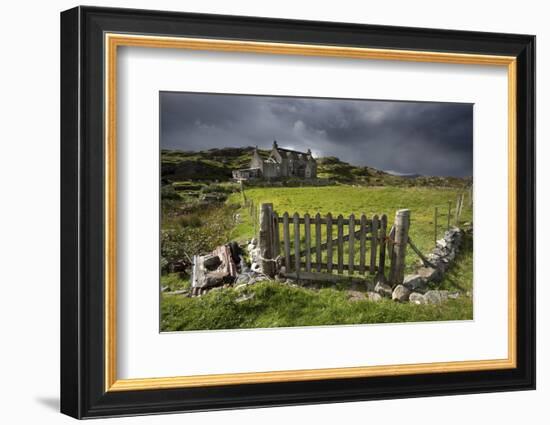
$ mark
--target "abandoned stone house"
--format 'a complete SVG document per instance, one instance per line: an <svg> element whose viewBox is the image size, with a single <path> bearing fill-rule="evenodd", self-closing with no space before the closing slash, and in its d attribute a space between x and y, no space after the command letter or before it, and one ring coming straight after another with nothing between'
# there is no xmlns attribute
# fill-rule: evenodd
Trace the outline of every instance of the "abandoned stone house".
<svg viewBox="0 0 550 425"><path fill-rule="evenodd" d="M249 169L233 170L233 178L237 180L266 179L294 178L313 179L317 177L317 164L309 148L307 152L301 152L279 147L276 141L274 141L269 157L264 160L259 153L257 147L254 150Z"/></svg>

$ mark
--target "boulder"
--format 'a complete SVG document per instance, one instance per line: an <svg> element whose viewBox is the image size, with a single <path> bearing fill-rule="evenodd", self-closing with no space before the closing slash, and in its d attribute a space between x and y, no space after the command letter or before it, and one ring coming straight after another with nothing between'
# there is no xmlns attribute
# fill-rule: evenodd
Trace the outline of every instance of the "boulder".
<svg viewBox="0 0 550 425"><path fill-rule="evenodd" d="M392 299L395 301L404 302L408 301L411 291L410 289L403 285L397 285L393 291L392 295Z"/></svg>
<svg viewBox="0 0 550 425"><path fill-rule="evenodd" d="M445 249L449 247L450 243L444 238L436 241L436 246L442 249Z"/></svg>
<svg viewBox="0 0 550 425"><path fill-rule="evenodd" d="M416 292L414 292L410 294L409 298L409 302L411 303L420 305L421 304L425 304L427 303L426 299L424 295Z"/></svg>
<svg viewBox="0 0 550 425"><path fill-rule="evenodd" d="M382 296L379 294L375 292L369 291L368 293L367 291L367 296L368 300L374 302L378 302L382 300Z"/></svg>
<svg viewBox="0 0 550 425"><path fill-rule="evenodd" d="M246 284L250 281L252 277L252 273L243 273L239 274L235 282L235 284L239 285L240 284Z"/></svg>
<svg viewBox="0 0 550 425"><path fill-rule="evenodd" d="M441 280L441 274L439 270L435 268L429 267L422 267L417 270L417 274L427 281L430 282L437 282Z"/></svg>
<svg viewBox="0 0 550 425"><path fill-rule="evenodd" d="M391 297L392 295L392 290L391 286L385 283L379 282L375 285L374 291L380 295L386 297Z"/></svg>
<svg viewBox="0 0 550 425"><path fill-rule="evenodd" d="M355 290L348 290L347 292L349 301L353 302L366 300L367 298L365 294L365 293Z"/></svg>
<svg viewBox="0 0 550 425"><path fill-rule="evenodd" d="M406 275L404 278L403 285L412 291L416 291L421 292L425 290L426 286L427 280L420 275L419 274L416 274L412 275Z"/></svg>
<svg viewBox="0 0 550 425"><path fill-rule="evenodd" d="M427 303L432 304L439 304L447 300L448 298L448 291L442 290L430 290L430 291L425 292L424 297Z"/></svg>

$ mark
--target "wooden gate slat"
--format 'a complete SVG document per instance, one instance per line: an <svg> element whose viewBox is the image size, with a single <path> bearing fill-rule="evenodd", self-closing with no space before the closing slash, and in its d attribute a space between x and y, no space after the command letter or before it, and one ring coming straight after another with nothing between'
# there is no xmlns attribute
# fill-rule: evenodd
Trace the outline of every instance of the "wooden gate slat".
<svg viewBox="0 0 550 425"><path fill-rule="evenodd" d="M295 270L298 275L300 268L300 238L299 217L298 213L294 213L293 217L294 229L294 236Z"/></svg>
<svg viewBox="0 0 550 425"><path fill-rule="evenodd" d="M372 221L371 241L370 264L371 273L373 274L376 263L377 244L379 220L378 215L374 215Z"/></svg>
<svg viewBox="0 0 550 425"><path fill-rule="evenodd" d="M279 226L278 215L275 211L272 214L273 237L273 255L275 259L280 256L280 243Z"/></svg>
<svg viewBox="0 0 550 425"><path fill-rule="evenodd" d="M321 218L319 213L317 213L315 217L316 240L316 258L317 268L316 268L319 273L320 269L321 271L320 266L322 256L321 237Z"/></svg>
<svg viewBox="0 0 550 425"><path fill-rule="evenodd" d="M344 263L343 258L343 216L339 214L338 219L337 227L338 235L337 247L338 261L338 274L342 274L343 272L343 267Z"/></svg>
<svg viewBox="0 0 550 425"><path fill-rule="evenodd" d="M367 231L366 226L367 221L366 216L362 213L360 224L360 262L359 269L362 274L365 274L365 267L366 247L366 235Z"/></svg>
<svg viewBox="0 0 550 425"><path fill-rule="evenodd" d="M380 246L378 273L379 276L384 276L385 270L386 243L387 216L385 214L381 216L380 225L380 231L379 248Z"/></svg>
<svg viewBox="0 0 550 425"><path fill-rule="evenodd" d="M332 217L331 213L328 213L326 218L327 224L327 240L326 244L327 248L327 270L330 274L332 271L333 258L332 241Z"/></svg>
<svg viewBox="0 0 550 425"><path fill-rule="evenodd" d="M352 213L349 218L349 242L348 265L348 273L353 275L354 267L354 262L355 228L355 217Z"/></svg>
<svg viewBox="0 0 550 425"><path fill-rule="evenodd" d="M307 212L304 216L304 228L305 240L306 262L305 267L307 272L311 272L311 245L310 222L310 217L308 213Z"/></svg>
<svg viewBox="0 0 550 425"><path fill-rule="evenodd" d="M284 244L285 258L285 262L286 272L290 272L291 268L290 253L290 245L289 222L289 215L286 211L283 215L283 234Z"/></svg>

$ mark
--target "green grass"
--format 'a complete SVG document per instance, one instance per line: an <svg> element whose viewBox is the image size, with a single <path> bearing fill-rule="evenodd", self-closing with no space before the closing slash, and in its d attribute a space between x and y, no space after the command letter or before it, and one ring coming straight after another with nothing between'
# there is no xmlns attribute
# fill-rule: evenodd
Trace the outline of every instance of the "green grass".
<svg viewBox="0 0 550 425"><path fill-rule="evenodd" d="M427 253L434 248L434 207L438 207L441 215L438 219L438 238L442 237L447 225L448 202L450 201L454 213L457 196L461 191L456 189L413 187L408 188L398 187L372 187L339 185L337 186L285 188L252 188L245 191L247 199L253 200L258 207L265 202L273 203L274 209L280 216L286 211L291 215L297 211L301 217L305 212L313 216L318 212L323 216L330 212L334 219L340 214L347 218L352 212L358 220L363 213L370 219L375 214L388 216L388 232L397 210L407 208L411 210L410 236L416 245L422 252ZM253 223L247 209L243 207L240 211L241 220L231 232L231 238L242 242L254 236ZM466 200L460 222L472 221L472 211ZM409 270L418 262L418 258L410 248L406 257ZM233 193L227 201L234 204L242 201L241 193ZM333 224L333 238L337 235ZM291 240L293 240L293 231L291 225ZM324 231L321 239L326 240ZM312 239L314 240L314 229L312 229ZM450 224L454 224L454 216Z"/></svg>
<svg viewBox="0 0 550 425"><path fill-rule="evenodd" d="M161 330L166 331L283 327L453 320L469 320L474 316L471 296L473 275L471 239L466 238L462 251L438 288L461 292L460 298L450 300L440 305L414 305L387 300L377 303L366 301L349 301L346 284L332 286L319 283L320 290L289 286L274 282L262 282L249 287L244 292L233 289L214 290L200 297L161 294ZM318 212L322 215L331 212L335 218L339 213L346 217L353 213L358 217L364 213L370 218L374 214L387 214L390 228L396 209L407 208L411 210L410 235L421 251L428 254L434 247L433 207L438 206L441 214L446 214L449 200L454 210L459 189L417 187L374 187L338 185L322 187L252 188L246 190L246 197L259 206L263 202L271 202L278 214L298 212L302 216L306 212L313 216ZM242 194L232 192L225 204L212 209L201 210L194 213L200 221L194 222L190 214L184 221L180 216L163 221L163 228L179 229L185 234L196 230L193 225L197 224L202 235L212 233L213 240L200 246L203 251L207 246L232 240L244 241L253 237L253 223L246 207L235 210L242 202ZM170 291L189 288L188 276L169 274L161 277L161 285L170 287ZM408 248L407 255L408 273L418 266L418 257ZM472 210L465 207L460 222L472 221ZM446 217L439 217L440 228L438 237L442 237L446 227ZM228 221L237 212L240 217L239 223L229 226ZM252 299L241 302L236 301L245 294L254 295ZM226 223L223 228L215 228L214 223ZM312 228L313 242L315 233Z"/></svg>
<svg viewBox="0 0 550 425"><path fill-rule="evenodd" d="M255 285L248 290L248 294L255 294L253 299L239 303L235 301L243 294L235 290L215 291L198 298L191 298L163 295L161 327L163 331L231 329L358 324L375 323L388 323L457 320L472 320L472 301L467 298L452 299L441 305L415 305L407 303L397 303L388 299L377 303L369 301L349 301L347 292L328 288L317 291L283 285L276 283L264 282Z"/></svg>
<svg viewBox="0 0 550 425"><path fill-rule="evenodd" d="M247 301L235 302L243 294L235 290L214 291L198 298L191 298L167 295L163 295L161 326L162 331L206 330L309 326L412 322L454 320L472 320L472 304L469 298L461 298L438 305L416 305L385 300L377 303L369 301L349 301L347 292L329 288L316 291L268 282L253 285L247 292L255 296Z"/></svg>
<svg viewBox="0 0 550 425"><path fill-rule="evenodd" d="M192 298L174 295L162 294L161 311L161 331L168 331L261 328L280 327L412 322L458 320L473 320L473 305L471 296L465 293L472 290L472 245L471 238L466 238L461 252L438 288L461 292L459 299L451 299L439 305L415 305L407 303L399 303L386 299L376 303L369 301L350 301L345 285L317 290L295 287L274 282L263 282L247 287L245 291L230 289L212 291L201 297ZM236 302L240 297L253 295L252 299L241 302ZM174 280L178 277L171 275Z"/></svg>
<svg viewBox="0 0 550 425"><path fill-rule="evenodd" d="M169 291L186 290L190 289L191 285L190 279L187 277L184 278L180 277L179 273L167 273L169 274L162 275L160 283L161 283L161 288L169 287Z"/></svg>

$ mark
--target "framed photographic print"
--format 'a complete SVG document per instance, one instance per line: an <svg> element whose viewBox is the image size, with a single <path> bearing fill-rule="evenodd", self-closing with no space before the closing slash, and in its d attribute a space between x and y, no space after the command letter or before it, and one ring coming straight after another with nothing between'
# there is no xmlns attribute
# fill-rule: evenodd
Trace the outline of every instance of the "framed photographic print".
<svg viewBox="0 0 550 425"><path fill-rule="evenodd" d="M61 13L61 161L62 165L61 412L79 418L530 389L535 387L535 331L534 36L88 7L78 7Z"/></svg>

